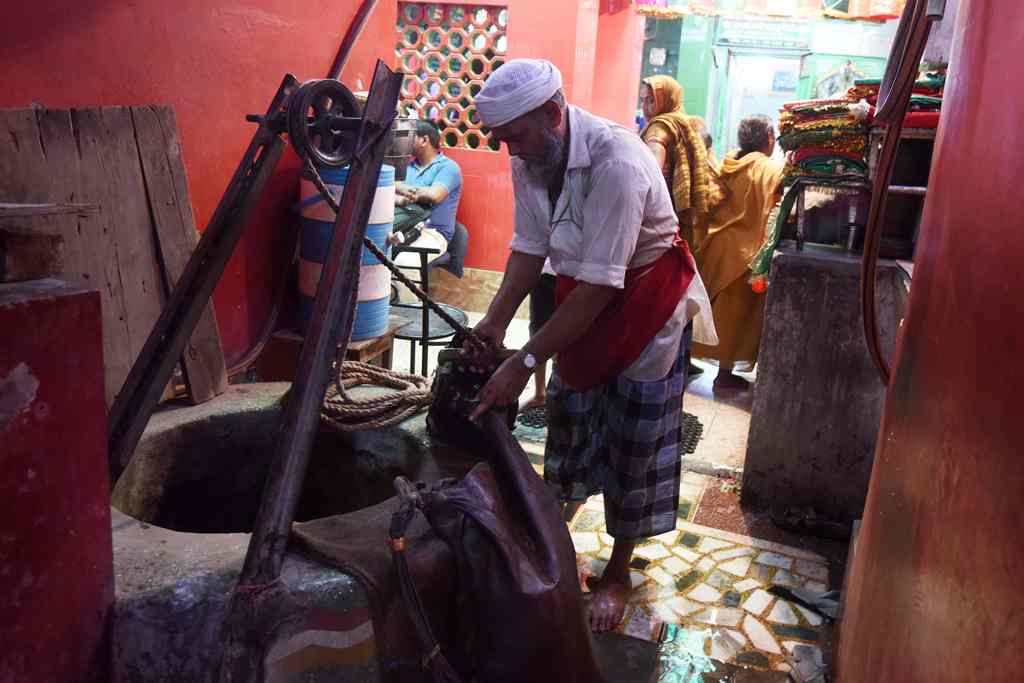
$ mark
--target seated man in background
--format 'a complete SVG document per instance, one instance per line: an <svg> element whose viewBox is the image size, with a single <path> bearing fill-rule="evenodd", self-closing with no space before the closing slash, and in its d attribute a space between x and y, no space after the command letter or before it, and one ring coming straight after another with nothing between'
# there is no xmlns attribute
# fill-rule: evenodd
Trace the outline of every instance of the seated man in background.
<svg viewBox="0 0 1024 683"><path fill-rule="evenodd" d="M747 389L750 383L733 373L736 363L746 363L751 368L757 361L766 297L753 291L749 282L751 260L764 242L766 223L770 211L779 198L783 166L771 157L775 143L773 123L767 116L755 115L741 120L738 132L739 149L731 152L723 158L718 174L724 189L724 197L708 217L706 234L699 239L694 252L696 263L710 297L714 323L719 339L717 347L694 343L693 357L718 360L719 367L715 388Z"/></svg>
<svg viewBox="0 0 1024 683"><path fill-rule="evenodd" d="M445 252L455 230L455 219L461 194L462 180L460 166L440 151L440 132L432 122L421 120L416 122L413 147L414 160L409 164L405 181L396 184L394 231L388 241L394 245L408 245L437 248L438 254L431 254L429 258L433 260Z"/></svg>

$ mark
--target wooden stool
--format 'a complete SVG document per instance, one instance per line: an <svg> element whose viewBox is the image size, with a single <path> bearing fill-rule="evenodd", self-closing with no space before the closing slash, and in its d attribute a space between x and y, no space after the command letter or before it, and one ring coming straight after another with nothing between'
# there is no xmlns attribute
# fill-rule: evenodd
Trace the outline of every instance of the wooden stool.
<svg viewBox="0 0 1024 683"><path fill-rule="evenodd" d="M292 330L279 330L273 334L255 363L255 369L261 381L293 381L303 338L301 335ZM392 353L395 334L410 321L399 316L389 315L388 330L380 337L348 343L344 360L368 363L391 369L392 365Z"/></svg>

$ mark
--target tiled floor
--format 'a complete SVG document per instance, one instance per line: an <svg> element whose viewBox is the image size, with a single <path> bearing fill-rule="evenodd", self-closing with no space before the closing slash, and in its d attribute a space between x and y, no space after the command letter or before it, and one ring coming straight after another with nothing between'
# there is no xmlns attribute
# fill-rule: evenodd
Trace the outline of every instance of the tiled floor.
<svg viewBox="0 0 1024 683"><path fill-rule="evenodd" d="M658 641L664 624L678 624L690 634L698 634L705 654L714 659L758 669L786 669L785 655L801 644L815 649L822 620L817 614L772 595L766 589L773 585L798 586L825 591L828 572L826 560L815 553L700 526L688 521L701 499L708 478L692 473L685 474L681 489L681 518L676 530L650 540L635 551L632 574L634 589L620 632L640 638ZM579 511L571 526L581 574L599 575L609 557L613 539L604 532L602 498L594 497Z"/></svg>

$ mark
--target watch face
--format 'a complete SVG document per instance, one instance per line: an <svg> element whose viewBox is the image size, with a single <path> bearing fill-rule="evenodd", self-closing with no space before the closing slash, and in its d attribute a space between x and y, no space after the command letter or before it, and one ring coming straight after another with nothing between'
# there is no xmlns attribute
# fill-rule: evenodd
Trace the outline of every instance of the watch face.
<svg viewBox="0 0 1024 683"><path fill-rule="evenodd" d="M531 354L528 353L523 356L523 363L525 367L529 369L533 369L536 365L536 361L535 357Z"/></svg>

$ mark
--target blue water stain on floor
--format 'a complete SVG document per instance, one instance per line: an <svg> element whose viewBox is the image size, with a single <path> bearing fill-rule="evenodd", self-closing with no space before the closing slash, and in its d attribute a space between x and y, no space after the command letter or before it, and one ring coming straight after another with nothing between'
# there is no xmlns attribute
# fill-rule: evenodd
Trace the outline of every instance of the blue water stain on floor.
<svg viewBox="0 0 1024 683"><path fill-rule="evenodd" d="M658 683L702 683L704 673L715 671L715 666L710 657L705 654L703 646L712 633L708 630L696 630L670 623L666 625L665 638L660 646L660 656L661 672L658 679Z"/></svg>

